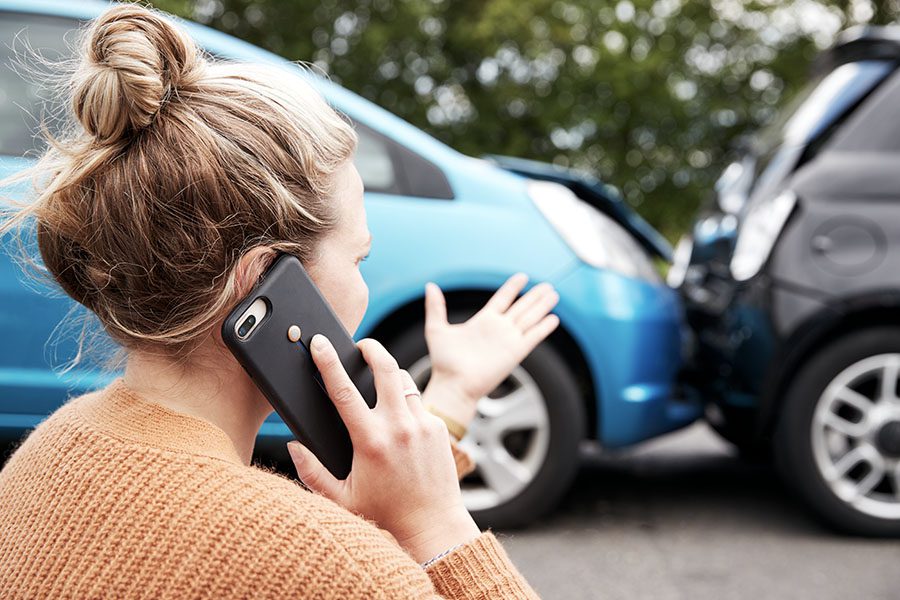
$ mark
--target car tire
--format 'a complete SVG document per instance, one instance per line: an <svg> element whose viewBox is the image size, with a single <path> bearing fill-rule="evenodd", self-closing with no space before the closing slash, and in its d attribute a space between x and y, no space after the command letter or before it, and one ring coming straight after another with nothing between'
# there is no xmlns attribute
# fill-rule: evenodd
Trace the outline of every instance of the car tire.
<svg viewBox="0 0 900 600"><path fill-rule="evenodd" d="M795 490L822 520L833 527L850 534L878 537L894 537L900 535L900 474L891 475L892 470L900 468L900 459L891 456L881 468L877 462L897 452L900 404L896 397L898 370L887 371L891 364L900 370L900 327L877 327L848 334L834 341L808 359L788 386L774 436L774 448L776 464L787 485ZM893 396L880 408L882 378L892 382ZM891 422L897 423L887 435L894 435L887 442L881 431ZM872 483L882 468L886 474L883 480ZM883 365L882 376L878 376L879 365Z"/></svg>
<svg viewBox="0 0 900 600"><path fill-rule="evenodd" d="M483 477L480 485L470 483L473 478L478 478L482 467L476 465L476 472L462 481L463 496L472 516L481 527L512 528L528 525L553 508L570 486L578 470L580 442L585 438L585 410L574 376L556 350L546 340L527 356L511 377L518 376L537 387L547 415L547 434L546 452L527 484L513 496L491 505L482 501L489 494L477 495L480 490L491 490ZM427 379L422 376L422 365L427 363L427 349L424 336L424 327L421 323L410 328L387 343L387 347L402 367L408 369L421 387ZM475 422L460 446L470 445ZM451 315L451 322L461 322L468 314ZM473 506L473 498L482 500L478 505ZM479 412L487 400L483 399L479 404Z"/></svg>
<svg viewBox="0 0 900 600"><path fill-rule="evenodd" d="M754 414L748 410L724 411L718 406L710 404L707 408L705 417L707 422L716 434L736 449L740 459L752 464L770 464L772 459L770 445L756 439Z"/></svg>

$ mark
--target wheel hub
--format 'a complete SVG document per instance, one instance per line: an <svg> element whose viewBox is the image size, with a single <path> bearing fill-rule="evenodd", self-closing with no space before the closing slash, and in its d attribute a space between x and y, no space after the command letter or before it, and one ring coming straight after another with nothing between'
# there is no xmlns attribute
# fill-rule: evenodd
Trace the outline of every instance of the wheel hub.
<svg viewBox="0 0 900 600"><path fill-rule="evenodd" d="M876 445L882 454L892 458L900 458L900 421L893 420L888 422L881 427L875 437Z"/></svg>
<svg viewBox="0 0 900 600"><path fill-rule="evenodd" d="M865 514L884 519L900 519L900 399L897 392L900 375L900 354L883 354L865 358L846 368L831 381L818 400L812 421L812 446L814 459L820 474L834 495L848 505Z"/></svg>
<svg viewBox="0 0 900 600"><path fill-rule="evenodd" d="M518 366L495 391L479 400L476 417L470 424L466 435L458 444L476 463L476 472L461 483L463 500L468 510L487 510L505 503L518 495L531 484L543 464L549 451L550 423L545 399L536 382L523 367ZM426 356L409 366L408 371L420 389L424 389L430 375L430 358Z"/></svg>

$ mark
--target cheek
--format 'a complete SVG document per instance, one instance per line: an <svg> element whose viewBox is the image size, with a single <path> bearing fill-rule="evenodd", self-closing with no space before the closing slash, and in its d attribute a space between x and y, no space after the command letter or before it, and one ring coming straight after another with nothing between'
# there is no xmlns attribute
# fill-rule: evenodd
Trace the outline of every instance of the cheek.
<svg viewBox="0 0 900 600"><path fill-rule="evenodd" d="M347 269L333 264L331 268L321 263L316 267L309 270L311 276L347 331L353 335L361 322L367 309L368 299L368 288L357 268Z"/></svg>
<svg viewBox="0 0 900 600"><path fill-rule="evenodd" d="M351 335L354 335L364 317L368 304L369 292L366 284L361 275L357 272L353 285L348 287L347 305L344 315L339 315L342 323Z"/></svg>

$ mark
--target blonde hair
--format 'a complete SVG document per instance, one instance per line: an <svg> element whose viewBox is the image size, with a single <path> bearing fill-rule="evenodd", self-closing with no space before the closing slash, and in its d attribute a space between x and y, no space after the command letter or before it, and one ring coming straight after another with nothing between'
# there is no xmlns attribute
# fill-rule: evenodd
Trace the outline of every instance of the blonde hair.
<svg viewBox="0 0 900 600"><path fill-rule="evenodd" d="M329 201L334 173L355 151L356 135L348 121L329 106L296 69L213 61L199 50L187 33L156 11L136 5L117 5L92 22L85 32L76 68L67 80L74 120L68 132L49 140L50 146L34 167L19 176L34 181L34 198L8 212L2 230L19 229L33 219L42 264L67 294L96 314L109 335L127 349L155 349L178 353L209 332L236 301L235 280L237 260L252 248L263 246L311 260L318 239L335 225L335 209Z"/></svg>

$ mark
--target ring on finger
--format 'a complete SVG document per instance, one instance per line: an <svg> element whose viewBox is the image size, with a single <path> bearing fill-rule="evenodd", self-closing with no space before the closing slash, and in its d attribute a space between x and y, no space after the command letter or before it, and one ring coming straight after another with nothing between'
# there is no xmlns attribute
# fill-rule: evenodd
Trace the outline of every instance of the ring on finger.
<svg viewBox="0 0 900 600"><path fill-rule="evenodd" d="M413 396L417 396L421 397L421 393L418 389L414 388L410 389L408 389L404 391L404 396L406 397Z"/></svg>

